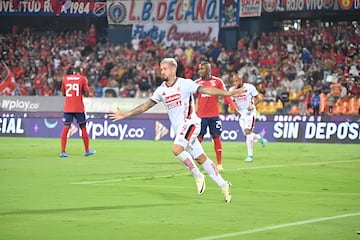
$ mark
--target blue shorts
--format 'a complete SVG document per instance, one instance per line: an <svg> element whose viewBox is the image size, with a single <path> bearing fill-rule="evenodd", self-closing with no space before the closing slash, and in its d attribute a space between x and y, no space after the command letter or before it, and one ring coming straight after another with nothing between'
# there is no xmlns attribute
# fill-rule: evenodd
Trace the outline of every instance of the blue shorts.
<svg viewBox="0 0 360 240"><path fill-rule="evenodd" d="M219 117L213 117L211 118L202 118L201 121L201 127L200 134L201 134L205 135L207 132L207 128L209 128L209 131L211 135L215 134L220 135L222 130L222 123Z"/></svg>
<svg viewBox="0 0 360 240"><path fill-rule="evenodd" d="M78 124L80 127L81 128L86 127L86 117L84 112L80 113L64 113L63 116L63 124L66 126L70 126L72 123L74 118L76 119Z"/></svg>

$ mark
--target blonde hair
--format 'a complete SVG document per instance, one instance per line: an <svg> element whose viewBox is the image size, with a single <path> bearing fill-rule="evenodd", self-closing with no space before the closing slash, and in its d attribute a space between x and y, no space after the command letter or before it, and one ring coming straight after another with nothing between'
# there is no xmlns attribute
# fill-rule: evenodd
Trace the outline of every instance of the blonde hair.
<svg viewBox="0 0 360 240"><path fill-rule="evenodd" d="M177 69L177 62L175 58L164 58L160 63L160 64L165 63L171 64L172 65L176 67Z"/></svg>

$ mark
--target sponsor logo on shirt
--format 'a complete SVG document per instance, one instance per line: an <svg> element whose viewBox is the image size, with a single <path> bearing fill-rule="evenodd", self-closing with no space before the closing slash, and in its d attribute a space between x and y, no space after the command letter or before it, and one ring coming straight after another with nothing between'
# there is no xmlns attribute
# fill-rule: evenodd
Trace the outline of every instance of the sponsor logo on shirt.
<svg viewBox="0 0 360 240"><path fill-rule="evenodd" d="M181 95L178 93L168 96L165 97L165 103L167 107L168 111L169 110L171 109L182 105Z"/></svg>

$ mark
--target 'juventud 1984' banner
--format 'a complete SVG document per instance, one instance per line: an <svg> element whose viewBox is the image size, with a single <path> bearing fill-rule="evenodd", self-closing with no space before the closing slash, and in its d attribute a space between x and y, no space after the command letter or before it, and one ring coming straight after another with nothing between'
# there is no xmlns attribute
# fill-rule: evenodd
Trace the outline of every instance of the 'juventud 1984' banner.
<svg viewBox="0 0 360 240"><path fill-rule="evenodd" d="M0 0L0 15L9 16L53 16L57 15L66 16L77 16L100 17L106 17L106 2L85 0L84 1L56 0L42 0L20 1L10 1Z"/></svg>

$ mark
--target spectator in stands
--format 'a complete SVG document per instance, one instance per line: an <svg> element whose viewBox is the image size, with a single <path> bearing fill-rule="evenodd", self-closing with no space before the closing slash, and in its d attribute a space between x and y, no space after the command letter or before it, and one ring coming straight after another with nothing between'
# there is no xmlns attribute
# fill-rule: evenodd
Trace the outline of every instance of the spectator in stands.
<svg viewBox="0 0 360 240"><path fill-rule="evenodd" d="M91 24L87 34L87 38L85 42L85 46L95 47L94 46L96 45L97 41L97 31L94 24Z"/></svg>
<svg viewBox="0 0 360 240"><path fill-rule="evenodd" d="M33 80L34 87L35 93L35 95L40 96L41 94L41 90L43 86L45 83L45 81L44 76L39 73L38 73Z"/></svg>
<svg viewBox="0 0 360 240"><path fill-rule="evenodd" d="M360 59L358 60L356 61L358 62L355 62L350 66L349 73L351 76L356 77L360 75Z"/></svg>
<svg viewBox="0 0 360 240"><path fill-rule="evenodd" d="M27 87L24 82L23 79L21 79L21 78L16 81L17 82L17 86L16 93L15 95L22 96L26 96L28 95L27 88Z"/></svg>
<svg viewBox="0 0 360 240"><path fill-rule="evenodd" d="M175 57L175 60L176 58L178 64L177 71L177 76L184 77L185 73L185 68L181 61L179 61L179 58Z"/></svg>
<svg viewBox="0 0 360 240"><path fill-rule="evenodd" d="M262 100L269 102L275 102L277 98L277 92L273 84L274 83L269 83L267 87L265 89L264 99Z"/></svg>
<svg viewBox="0 0 360 240"><path fill-rule="evenodd" d="M140 41L138 37L136 36L138 35L134 35L132 38L131 43L132 46L134 51L137 53L140 51Z"/></svg>
<svg viewBox="0 0 360 240"><path fill-rule="evenodd" d="M282 108L284 109L286 104L288 103L290 99L289 98L290 94L288 90L289 89L287 89L283 87L282 87L277 95L278 100L280 100L282 104Z"/></svg>
<svg viewBox="0 0 360 240"><path fill-rule="evenodd" d="M257 73L256 69L253 69L249 75L248 82L249 83L254 84L252 85L256 85L257 83L258 77L262 77Z"/></svg>
<svg viewBox="0 0 360 240"><path fill-rule="evenodd" d="M356 78L351 78L351 79L349 78L347 86L348 88L349 93L354 97L360 97L360 76L359 76L356 81ZM360 106L359 107L360 109Z"/></svg>
<svg viewBox="0 0 360 240"><path fill-rule="evenodd" d="M53 92L48 82L45 81L41 89L40 90L40 95L43 96L53 96Z"/></svg>
<svg viewBox="0 0 360 240"><path fill-rule="evenodd" d="M151 94L151 83L148 75L147 74L143 74L143 75L139 77L138 84L140 91L140 96L138 97L144 98L148 98Z"/></svg>
<svg viewBox="0 0 360 240"><path fill-rule="evenodd" d="M224 49L226 48L222 48L220 53L219 54L217 59L215 60L220 64L220 68L222 72L224 72L226 68L226 64L227 65L229 60L229 56L226 50Z"/></svg>
<svg viewBox="0 0 360 240"><path fill-rule="evenodd" d="M323 73L323 78L322 82L325 83L327 79L327 77L331 75L333 71L333 63L330 59L326 59L324 64Z"/></svg>
<svg viewBox="0 0 360 240"><path fill-rule="evenodd" d="M310 64L312 63L312 57L310 51L306 48L305 47L302 49L301 60L303 61L304 65L305 63Z"/></svg>
<svg viewBox="0 0 360 240"><path fill-rule="evenodd" d="M304 71L299 71L296 76L294 80L291 82L290 89L291 92L299 93L303 88L304 87L304 83L303 78L305 74Z"/></svg>
<svg viewBox="0 0 360 240"><path fill-rule="evenodd" d="M335 65L338 67L343 67L345 63L346 57L341 48L339 48L336 50L335 61Z"/></svg>
<svg viewBox="0 0 360 240"><path fill-rule="evenodd" d="M299 114L303 116L306 115L307 111L306 110L307 106L306 105L306 101L307 95L304 90L301 90L300 94L299 95L298 102L299 100Z"/></svg>
<svg viewBox="0 0 360 240"><path fill-rule="evenodd" d="M340 99L344 99L348 94L348 89L347 91L346 83L342 83L341 86L341 88Z"/></svg>
<svg viewBox="0 0 360 240"><path fill-rule="evenodd" d="M180 45L181 44L177 44L175 47L174 52L175 57L179 57L178 58L184 53L184 51Z"/></svg>
<svg viewBox="0 0 360 240"><path fill-rule="evenodd" d="M188 44L185 50L184 49L184 54L186 58L186 64L192 65L191 64L193 60L194 49L192 44Z"/></svg>
<svg viewBox="0 0 360 240"><path fill-rule="evenodd" d="M270 81L275 87L286 82L279 82L284 78L292 82L301 70L306 73L306 79L302 79L305 85L303 89L307 91L322 89L322 93L327 94L328 84L326 80L329 74L338 73L346 76L351 80L341 79L339 83L346 81L344 86L348 93L342 96L359 96L359 71L360 67L359 54L359 26L349 27L343 26L337 29L333 27L314 27L302 26L301 31L282 31L258 35L246 33L239 39L237 51L225 50L218 41L203 42L185 46L181 43L176 44L184 51L178 58L180 71L183 65L196 72L196 66L201 60L206 59L215 63L220 62L220 76L226 76L230 71L248 73L251 84L259 79L267 79L257 86L262 93ZM39 90L33 91L36 83L32 81L39 73L44 75L44 86L47 81L54 95L60 95L61 79L71 64L83 67L89 80L89 84L95 89L103 74L109 79L109 83L112 87L115 80L119 86L133 85L132 93L136 92L134 79L137 74L134 70L136 63L140 62L145 65L141 71L150 73L150 85L152 90L160 83L158 71L153 67L159 64L156 59L160 59L166 56L174 56L175 48L164 44L157 44L150 38L139 40L137 55L133 46L127 44L117 44L97 42L89 49L84 49L84 44L89 38L95 26L90 26L88 32L83 32L79 30L59 32L50 31L44 32L37 32L30 28L16 28L14 35L10 32L0 36L0 46L1 58L9 61L9 68L13 70L17 86L17 94L23 94L26 92L30 95L39 94ZM258 62L265 59L266 64ZM254 74L253 69L257 69L257 75ZM215 60L210 57L218 55ZM136 94L130 94L126 96L135 96ZM20 93L20 89L27 90ZM91 35L97 38L98 34ZM150 64L151 59L156 61ZM186 74L183 68L182 75ZM191 72L187 72L188 77Z"/></svg>
<svg viewBox="0 0 360 240"><path fill-rule="evenodd" d="M186 64L185 66L184 73L184 77L188 79L193 79L194 73L192 64Z"/></svg>
<svg viewBox="0 0 360 240"><path fill-rule="evenodd" d="M103 74L99 80L100 85L102 88L110 86L109 85L110 81L104 73L104 76Z"/></svg>
<svg viewBox="0 0 360 240"><path fill-rule="evenodd" d="M335 102L340 98L342 89L342 86L340 82L335 82L330 85L330 91L332 95L335 99Z"/></svg>
<svg viewBox="0 0 360 240"><path fill-rule="evenodd" d="M106 87L104 90L104 97L109 98L114 98L118 96L117 88Z"/></svg>
<svg viewBox="0 0 360 240"><path fill-rule="evenodd" d="M311 106L313 110L313 114L315 118L315 121L319 115L320 104L321 102L320 95L320 91L318 90L316 90L313 95L311 99Z"/></svg>
<svg viewBox="0 0 360 240"><path fill-rule="evenodd" d="M333 107L335 103L335 98L330 92L327 96L328 106L328 112L331 116L333 113Z"/></svg>

